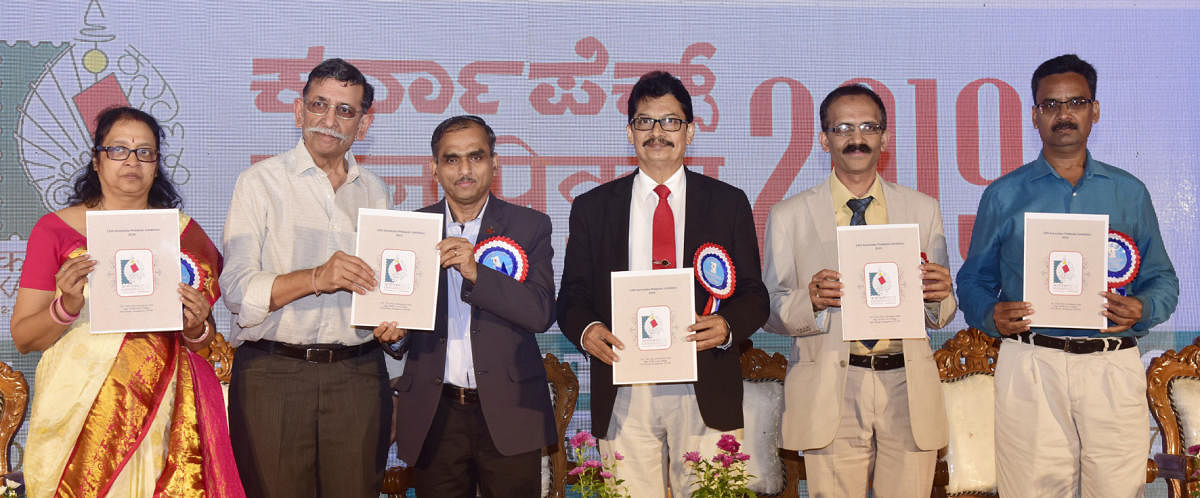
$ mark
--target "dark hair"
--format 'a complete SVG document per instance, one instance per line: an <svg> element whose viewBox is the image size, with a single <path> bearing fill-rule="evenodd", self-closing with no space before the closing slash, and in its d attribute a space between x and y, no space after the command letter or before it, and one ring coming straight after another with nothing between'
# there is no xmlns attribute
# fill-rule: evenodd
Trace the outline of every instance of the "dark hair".
<svg viewBox="0 0 1200 498"><path fill-rule="evenodd" d="M156 172L148 196L148 206L155 208L177 208L181 203L181 199L174 186L165 173L162 167L162 143L164 132L155 118L146 112L130 107L110 107L102 112L97 118L92 151L93 164L84 167L82 173L74 182L74 189L68 201L70 205L82 203L88 206L95 206L101 199L103 195L98 173L95 165L104 152L99 150L114 125L123 120L137 121L145 124L154 135L155 149L160 152L156 162Z"/></svg>
<svg viewBox="0 0 1200 498"><path fill-rule="evenodd" d="M643 75L633 87L629 97L627 108L628 119L632 120L635 116L638 106L644 99L661 97L670 93L680 103L687 122L691 123L693 119L693 109L690 94L680 79L664 71L653 71Z"/></svg>
<svg viewBox="0 0 1200 498"><path fill-rule="evenodd" d="M316 82L329 78L342 82L363 87L363 92L361 106L363 114L368 111L373 103L374 95L374 88L365 78L361 71L341 58L332 58L324 61L310 71L302 95L306 98L311 85Z"/></svg>
<svg viewBox="0 0 1200 498"><path fill-rule="evenodd" d="M887 111L881 99L873 90L866 86L861 84L840 86L829 93L821 103L819 109L820 122L822 131L827 131L831 125L828 122L828 109L834 101L841 97L855 95L864 95L870 97L880 110L881 120L881 125L885 131L887 127Z"/></svg>
<svg viewBox="0 0 1200 498"><path fill-rule="evenodd" d="M434 130L431 140L431 150L435 160L437 160L438 146L445 133L467 128L473 126L479 126L485 131L488 139L490 153L495 156L495 150L496 136L492 128L481 117L474 115L459 115L447 119L441 122Z"/></svg>
<svg viewBox="0 0 1200 498"><path fill-rule="evenodd" d="M1035 101L1037 99L1036 93L1041 80L1050 75L1072 72L1084 77L1091 93L1090 99L1096 97L1097 74L1094 67L1074 54L1066 54L1048 60L1039 65L1033 74L1031 82L1031 87Z"/></svg>

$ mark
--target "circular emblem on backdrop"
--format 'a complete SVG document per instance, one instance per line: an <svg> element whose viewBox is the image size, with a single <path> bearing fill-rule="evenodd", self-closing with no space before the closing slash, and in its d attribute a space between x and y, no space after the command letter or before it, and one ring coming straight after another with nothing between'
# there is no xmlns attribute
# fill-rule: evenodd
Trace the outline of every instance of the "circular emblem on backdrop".
<svg viewBox="0 0 1200 498"><path fill-rule="evenodd" d="M695 255L693 265L697 279L710 295L718 299L728 299L734 292L736 279L734 266L729 254L722 246L711 243L707 243L700 246Z"/></svg>
<svg viewBox="0 0 1200 498"><path fill-rule="evenodd" d="M1114 230L1109 230L1107 245L1107 280L1109 289L1114 289L1128 285L1136 278L1140 267L1140 253L1132 239L1124 233Z"/></svg>
<svg viewBox="0 0 1200 498"><path fill-rule="evenodd" d="M478 263L504 274L522 283L528 274L528 257L522 248L514 241L507 237L495 236L476 244L474 257Z"/></svg>

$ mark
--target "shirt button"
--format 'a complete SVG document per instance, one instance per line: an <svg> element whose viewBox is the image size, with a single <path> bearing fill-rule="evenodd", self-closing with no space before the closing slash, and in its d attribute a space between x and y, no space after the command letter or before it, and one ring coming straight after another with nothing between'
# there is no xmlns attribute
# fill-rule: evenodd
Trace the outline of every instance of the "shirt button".
<svg viewBox="0 0 1200 498"><path fill-rule="evenodd" d="M1073 197L1077 196L1077 192L1073 192L1072 195Z"/></svg>
<svg viewBox="0 0 1200 498"><path fill-rule="evenodd" d="M441 377L437 377L431 382L434 384L442 384L443 380Z"/></svg>
<svg viewBox="0 0 1200 498"><path fill-rule="evenodd" d="M840 367L846 367L847 363L847 361L845 360L841 360L839 363Z"/></svg>

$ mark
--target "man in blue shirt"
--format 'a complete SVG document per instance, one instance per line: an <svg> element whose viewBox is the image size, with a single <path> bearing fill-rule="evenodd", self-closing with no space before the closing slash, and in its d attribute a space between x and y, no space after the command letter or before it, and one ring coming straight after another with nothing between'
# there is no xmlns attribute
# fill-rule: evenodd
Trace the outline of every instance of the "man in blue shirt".
<svg viewBox="0 0 1200 498"><path fill-rule="evenodd" d="M999 493L1007 496L1142 496L1149 443L1145 377L1135 339L1173 314L1178 298L1178 279L1164 247L1150 196L1142 182L1127 172L1093 159L1086 146L1091 126L1099 120L1100 103L1095 100L1096 69L1073 54L1047 60L1034 72L1032 122L1043 140L1042 154L1034 161L992 182L981 197L968 256L958 275L958 298L968 323L990 335L1004 338L996 367L996 444ZM1030 328L1031 303L1022 302L1024 217L1025 212L1108 214L1110 230L1128 235L1141 259L1140 273L1125 288L1125 294L1103 292L1109 327L1101 330Z"/></svg>

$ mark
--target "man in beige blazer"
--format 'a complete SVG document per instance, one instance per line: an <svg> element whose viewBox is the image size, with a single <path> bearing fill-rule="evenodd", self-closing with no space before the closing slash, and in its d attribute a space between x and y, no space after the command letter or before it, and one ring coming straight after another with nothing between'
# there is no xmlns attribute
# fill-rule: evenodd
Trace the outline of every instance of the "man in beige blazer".
<svg viewBox="0 0 1200 498"><path fill-rule="evenodd" d="M866 86L843 86L830 93L820 106L822 148L831 154L834 170L825 182L780 202L771 209L766 232L764 282L770 294L771 314L765 328L771 332L795 337L786 381L782 447L804 451L810 497L866 497L869 486L876 497L926 497L930 494L937 450L947 444L947 426L938 374L928 339L842 341L841 286L837 265L836 225L915 223L919 225L922 255L929 260L921 265L927 327L942 328L953 318L956 308L948 266L948 257L938 201L913 190L884 180L876 173L880 153L887 148L886 111L879 97Z"/></svg>

